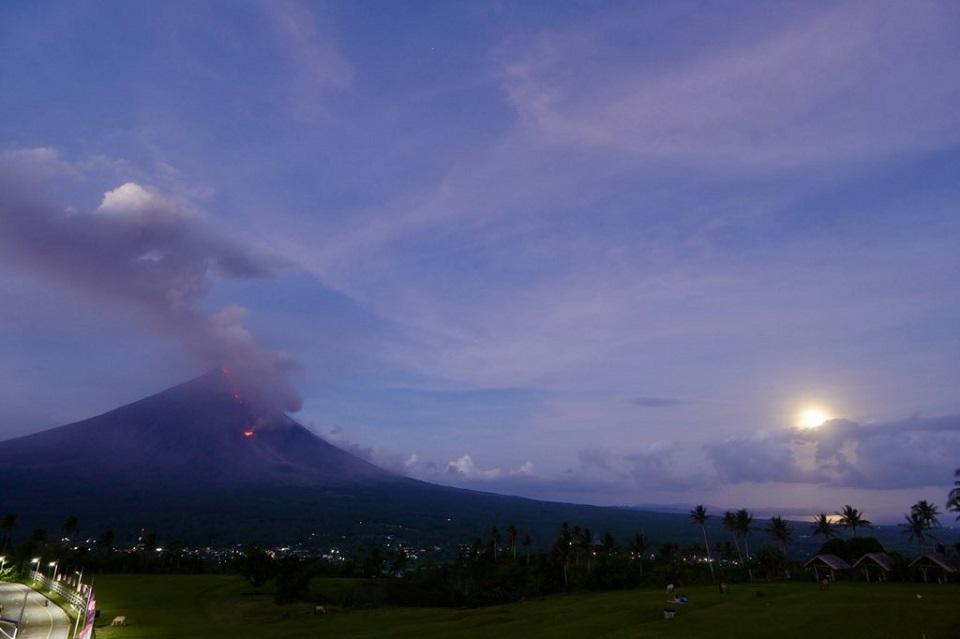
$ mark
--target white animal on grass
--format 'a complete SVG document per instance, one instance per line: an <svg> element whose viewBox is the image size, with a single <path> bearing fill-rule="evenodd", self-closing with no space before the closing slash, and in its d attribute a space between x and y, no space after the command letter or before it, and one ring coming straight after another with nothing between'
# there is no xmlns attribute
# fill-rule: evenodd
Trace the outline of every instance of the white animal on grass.
<svg viewBox="0 0 960 639"><path fill-rule="evenodd" d="M319 615L324 615L326 614L326 610L325 606L320 605L316 605L315 608L314 614Z"/></svg>
<svg viewBox="0 0 960 639"><path fill-rule="evenodd" d="M673 592L675 588L674 584L671 583L666 586L666 592L668 595L672 593L674 593Z"/></svg>
<svg viewBox="0 0 960 639"><path fill-rule="evenodd" d="M112 621L110 625L112 627L121 627L126 625L126 620L125 616L116 616Z"/></svg>

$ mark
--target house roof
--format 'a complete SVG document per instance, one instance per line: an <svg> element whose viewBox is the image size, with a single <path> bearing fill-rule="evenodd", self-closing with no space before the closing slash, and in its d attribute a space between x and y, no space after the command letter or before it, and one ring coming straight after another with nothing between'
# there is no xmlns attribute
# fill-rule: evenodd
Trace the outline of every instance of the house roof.
<svg viewBox="0 0 960 639"><path fill-rule="evenodd" d="M857 568L863 565L868 564L876 565L887 572L893 571L893 561L891 557L885 553L882 552L866 553L854 563L853 568Z"/></svg>
<svg viewBox="0 0 960 639"><path fill-rule="evenodd" d="M938 567L949 573L960 572L960 562L953 558L940 553L929 553L916 558L910 564L910 568L919 567Z"/></svg>
<svg viewBox="0 0 960 639"><path fill-rule="evenodd" d="M849 564L838 556L831 554L818 554L803 565L806 568L817 565L822 565L835 570L845 570L850 568Z"/></svg>

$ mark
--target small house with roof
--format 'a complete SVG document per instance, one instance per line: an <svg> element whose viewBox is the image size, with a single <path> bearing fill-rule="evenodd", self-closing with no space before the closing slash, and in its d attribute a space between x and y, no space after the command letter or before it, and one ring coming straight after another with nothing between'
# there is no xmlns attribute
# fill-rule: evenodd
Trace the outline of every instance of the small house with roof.
<svg viewBox="0 0 960 639"><path fill-rule="evenodd" d="M924 582L928 582L928 575L931 573L939 575L938 580L940 583L944 583L950 578L960 573L960 562L953 558L942 553L929 553L916 558L909 565L911 569L919 570L922 573Z"/></svg>
<svg viewBox="0 0 960 639"><path fill-rule="evenodd" d="M852 567L841 558L832 554L818 554L804 564L804 568L811 568L814 573L816 581L819 582L825 577L829 577L832 582L836 579L836 572L841 571L848 570Z"/></svg>
<svg viewBox="0 0 960 639"><path fill-rule="evenodd" d="M853 570L862 569L867 582L871 581L871 572L879 583L887 581L894 568L894 563L892 558L884 552L874 552L865 554L856 561L853 566Z"/></svg>

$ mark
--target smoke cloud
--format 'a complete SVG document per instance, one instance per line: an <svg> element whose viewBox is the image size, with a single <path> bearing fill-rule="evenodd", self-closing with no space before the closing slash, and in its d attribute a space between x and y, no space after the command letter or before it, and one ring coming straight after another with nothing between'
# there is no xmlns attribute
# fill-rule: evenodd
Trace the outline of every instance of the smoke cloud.
<svg viewBox="0 0 960 639"><path fill-rule="evenodd" d="M273 277L285 264L274 256L240 245L213 232L187 205L134 182L127 182L105 193L97 209L82 211L56 206L39 194L48 175L22 158L36 158L37 153L8 153L0 157L0 259L11 260L43 278L63 286L97 304L116 307L132 313L152 329L177 339L188 351L207 366L228 366L235 383L244 386L244 392L285 410L299 410L301 399L287 378L295 363L288 355L261 347L243 324L246 309L231 305L214 313L201 309L201 303L210 291L215 278L246 279Z"/></svg>

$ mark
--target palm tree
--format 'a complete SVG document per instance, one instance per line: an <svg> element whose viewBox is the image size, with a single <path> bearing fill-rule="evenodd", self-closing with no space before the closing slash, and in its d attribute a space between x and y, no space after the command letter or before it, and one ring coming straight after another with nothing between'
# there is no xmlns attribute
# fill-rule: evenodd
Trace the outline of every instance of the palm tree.
<svg viewBox="0 0 960 639"><path fill-rule="evenodd" d="M906 523L901 525L904 528L903 533L909 536L910 541L916 541L919 547L921 556L924 552L927 541L927 525L920 515L913 512L905 516Z"/></svg>
<svg viewBox="0 0 960 639"><path fill-rule="evenodd" d="M722 517L722 523L725 529L730 533L733 538L737 555L742 563L743 555L740 548L739 539L739 527L736 513L727 510Z"/></svg>
<svg viewBox="0 0 960 639"><path fill-rule="evenodd" d="M526 549L526 563L529 564L530 560L531 547L533 542L532 537L528 534L524 534L521 543Z"/></svg>
<svg viewBox="0 0 960 639"><path fill-rule="evenodd" d="M828 515L824 513L821 513L815 516L814 522L811 528L813 535L822 535L827 541L835 535L835 525L830 520Z"/></svg>
<svg viewBox="0 0 960 639"><path fill-rule="evenodd" d="M492 547L493 553L494 562L498 561L497 560L497 556L498 550L501 540L501 536L498 529L495 525L491 530Z"/></svg>
<svg viewBox="0 0 960 639"><path fill-rule="evenodd" d="M553 553L560 559L563 568L564 584L565 588L568 584L569 558L574 546L574 536L569 528L569 524L566 521L562 523L560 533L554 544Z"/></svg>
<svg viewBox="0 0 960 639"><path fill-rule="evenodd" d="M748 541L748 537L752 530L754 516L746 509L739 509L735 514L736 528L737 532L743 540L745 555L749 559L750 555Z"/></svg>
<svg viewBox="0 0 960 639"><path fill-rule="evenodd" d="M507 526L507 540L512 552L514 562L516 562L517 554L517 541L519 533L515 524L512 523Z"/></svg>
<svg viewBox="0 0 960 639"><path fill-rule="evenodd" d="M113 530L107 528L101 535L99 541L100 546L106 553L110 553L113 549L115 536Z"/></svg>
<svg viewBox="0 0 960 639"><path fill-rule="evenodd" d="M700 526L704 542L708 564L710 569L712 581L715 581L714 569L710 553L710 547L707 539L707 535L705 529L705 524L709 517L705 508L703 505L697 505L694 509L690 511L690 518L693 523Z"/></svg>
<svg viewBox="0 0 960 639"><path fill-rule="evenodd" d="M591 559L593 552L593 540L591 531L588 527L581 530L577 540L577 547L583 551L586 556L587 573L589 574L591 570Z"/></svg>
<svg viewBox="0 0 960 639"><path fill-rule="evenodd" d="M957 520L960 520L960 469L955 470L955 487L949 492L948 499L946 506L948 510L958 513Z"/></svg>
<svg viewBox="0 0 960 639"><path fill-rule="evenodd" d="M16 514L11 513L7 513L0 522L0 526L4 531L4 543L3 550L5 551L12 538L12 531L15 527L17 518Z"/></svg>
<svg viewBox="0 0 960 639"><path fill-rule="evenodd" d="M937 517L940 513L937 506L925 500L920 500L911 507L911 513L916 513L925 523L928 528L939 527L940 523Z"/></svg>
<svg viewBox="0 0 960 639"><path fill-rule="evenodd" d="M786 548L792 538L792 530L787 522L780 516L773 516L765 529L777 542L780 546L785 558L786 558ZM785 576L789 579L789 571L785 571Z"/></svg>
<svg viewBox="0 0 960 639"><path fill-rule="evenodd" d="M71 543L79 530L79 525L78 518L74 515L69 515L63 523L62 529L66 538Z"/></svg>
<svg viewBox="0 0 960 639"><path fill-rule="evenodd" d="M639 560L639 573L642 578L643 574L643 556L648 546L647 538L642 533L636 533L629 544L629 548L631 555L631 559L635 559Z"/></svg>
<svg viewBox="0 0 960 639"><path fill-rule="evenodd" d="M864 518L862 512L850 505L845 505L841 511L836 513L838 520L840 526L852 529L853 538L857 536L857 527L867 528L872 527L872 522Z"/></svg>
<svg viewBox="0 0 960 639"><path fill-rule="evenodd" d="M748 541L748 537L752 530L754 516L746 509L739 509L735 515L736 529L743 542L746 559L746 563L749 581L752 581L752 568L750 560L750 555Z"/></svg>

